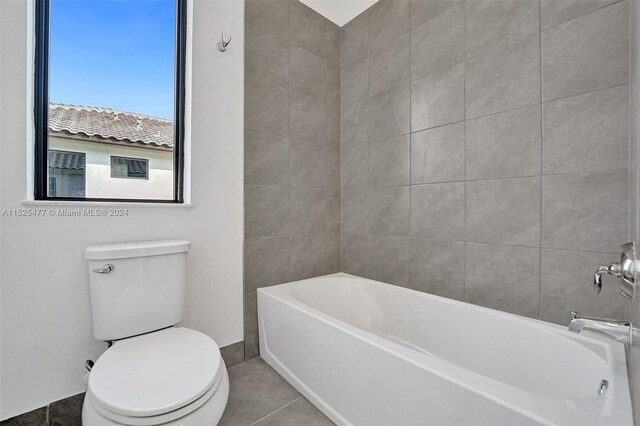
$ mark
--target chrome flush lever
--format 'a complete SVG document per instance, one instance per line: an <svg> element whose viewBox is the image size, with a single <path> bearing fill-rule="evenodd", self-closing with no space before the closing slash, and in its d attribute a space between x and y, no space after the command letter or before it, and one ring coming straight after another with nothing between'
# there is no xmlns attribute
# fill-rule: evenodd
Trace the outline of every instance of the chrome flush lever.
<svg viewBox="0 0 640 426"><path fill-rule="evenodd" d="M94 273L105 274L111 273L115 268L114 267L112 264L107 264L100 268L92 269L92 270Z"/></svg>

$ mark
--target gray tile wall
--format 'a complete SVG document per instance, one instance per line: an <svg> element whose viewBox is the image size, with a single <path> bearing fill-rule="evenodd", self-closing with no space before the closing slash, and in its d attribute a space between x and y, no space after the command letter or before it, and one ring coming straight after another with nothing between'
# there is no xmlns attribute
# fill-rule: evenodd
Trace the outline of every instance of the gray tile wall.
<svg viewBox="0 0 640 426"><path fill-rule="evenodd" d="M584 314L619 318L623 316L623 302L611 281L599 297L591 292L591 276L599 264L616 260L619 245L627 239L628 215L628 3L624 1L510 0L382 0L342 28L342 236L341 269L346 272L506 311L564 324L571 309ZM279 229L277 221L267 216L269 228Z"/></svg>
<svg viewBox="0 0 640 426"><path fill-rule="evenodd" d="M245 243L244 254L245 334L245 359L258 356L256 297L257 288L340 271L341 217L340 168L341 36L340 28L298 1L282 0L246 0L245 51Z"/></svg>

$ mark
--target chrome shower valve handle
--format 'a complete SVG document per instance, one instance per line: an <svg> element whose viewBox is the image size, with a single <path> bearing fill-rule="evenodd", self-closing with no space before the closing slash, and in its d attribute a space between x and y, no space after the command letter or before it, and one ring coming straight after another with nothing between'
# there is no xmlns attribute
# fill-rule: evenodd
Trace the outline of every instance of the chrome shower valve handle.
<svg viewBox="0 0 640 426"><path fill-rule="evenodd" d="M602 276L606 274L620 279L620 287L619 294L628 299L633 299L635 292L636 255L634 241L621 246L622 252L620 262L612 263L608 265L600 265L594 275L593 286L596 295L602 292Z"/></svg>
<svg viewBox="0 0 640 426"><path fill-rule="evenodd" d="M618 278L622 277L621 270L621 265L618 263L611 263L613 264L599 266L598 269L594 275L594 281L593 285L595 293L599 294L602 290L602 275L607 274Z"/></svg>

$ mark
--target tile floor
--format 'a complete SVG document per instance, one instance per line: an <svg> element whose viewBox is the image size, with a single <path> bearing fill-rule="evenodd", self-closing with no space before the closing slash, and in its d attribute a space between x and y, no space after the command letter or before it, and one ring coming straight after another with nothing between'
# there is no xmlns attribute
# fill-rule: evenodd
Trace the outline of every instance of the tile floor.
<svg viewBox="0 0 640 426"><path fill-rule="evenodd" d="M268 426L332 426L332 422L310 403L267 364L260 357L234 365L228 369L230 380L230 396L225 412L219 424L221 426L247 426L251 425ZM79 394L25 414L0 422L0 426L81 426L81 413L84 394Z"/></svg>
<svg viewBox="0 0 640 426"><path fill-rule="evenodd" d="M219 424L221 426L239 426L244 425L271 426L329 426L334 424L309 402L266 363L260 357L233 366L228 369L230 380L230 396L225 412Z"/></svg>

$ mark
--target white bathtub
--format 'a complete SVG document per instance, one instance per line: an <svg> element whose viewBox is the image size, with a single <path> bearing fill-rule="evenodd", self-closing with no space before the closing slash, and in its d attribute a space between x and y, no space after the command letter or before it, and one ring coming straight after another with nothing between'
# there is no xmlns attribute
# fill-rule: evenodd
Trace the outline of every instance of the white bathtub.
<svg viewBox="0 0 640 426"><path fill-rule="evenodd" d="M336 274L257 290L261 357L268 363L335 423L349 425L510 425L533 424L632 425L632 416L623 344L569 332L563 327L344 274ZM603 395L597 395L602 379L610 384Z"/></svg>

